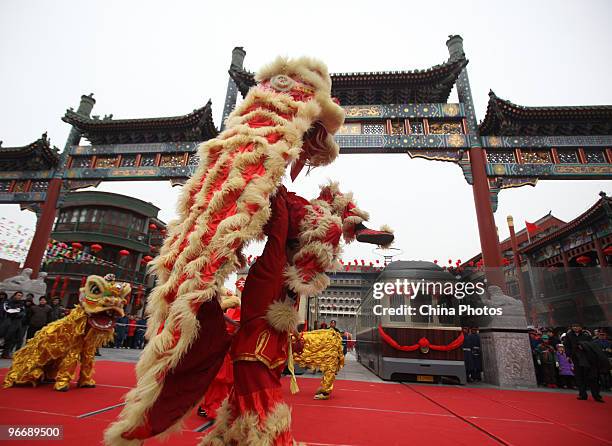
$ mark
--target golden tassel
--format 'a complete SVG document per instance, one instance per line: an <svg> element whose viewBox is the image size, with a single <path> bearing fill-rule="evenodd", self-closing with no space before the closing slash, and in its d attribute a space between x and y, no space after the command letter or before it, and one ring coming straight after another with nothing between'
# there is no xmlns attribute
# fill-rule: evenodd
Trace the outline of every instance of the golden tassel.
<svg viewBox="0 0 612 446"><path fill-rule="evenodd" d="M288 339L288 359L287 366L289 370L291 375L290 388L291 394L295 394L299 392L299 389L295 375L294 368L294 361L292 349L291 334L289 334Z"/></svg>

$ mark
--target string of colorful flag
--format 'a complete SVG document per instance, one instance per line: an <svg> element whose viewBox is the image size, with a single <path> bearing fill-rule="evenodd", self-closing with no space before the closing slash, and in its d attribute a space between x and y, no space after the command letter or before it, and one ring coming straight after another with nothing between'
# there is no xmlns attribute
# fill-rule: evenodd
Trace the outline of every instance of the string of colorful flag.
<svg viewBox="0 0 612 446"><path fill-rule="evenodd" d="M45 257L43 261L44 264L53 263L87 263L115 267L120 268L120 266L112 262L102 259L77 248L69 247L66 243L55 240L51 240L48 245Z"/></svg>
<svg viewBox="0 0 612 446"><path fill-rule="evenodd" d="M5 217L0 217L0 257L13 261L22 262L26 256L34 234L34 230Z"/></svg>

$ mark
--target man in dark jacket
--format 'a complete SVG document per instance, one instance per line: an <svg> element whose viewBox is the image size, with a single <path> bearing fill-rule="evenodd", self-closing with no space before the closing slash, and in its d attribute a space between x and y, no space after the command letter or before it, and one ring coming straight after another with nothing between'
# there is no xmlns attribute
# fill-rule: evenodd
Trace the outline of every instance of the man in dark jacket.
<svg viewBox="0 0 612 446"><path fill-rule="evenodd" d="M21 332L22 321L25 317L26 313L24 298L23 293L18 291L14 293L10 299L4 303L4 311L6 315L6 320L2 327L2 331L0 334L5 340L4 347L2 355L2 359L11 359L11 352L17 343L22 341L18 338Z"/></svg>
<svg viewBox="0 0 612 446"><path fill-rule="evenodd" d="M577 385L578 385L579 395L577 399L582 400L587 400L587 386L590 388L593 399L598 402L603 402L600 392L598 378L599 368L593 352L586 344L592 343L592 338L590 334L582 329L582 325L578 323L574 323L564 339L565 347L567 354L572 360L574 364L574 372Z"/></svg>
<svg viewBox="0 0 612 446"><path fill-rule="evenodd" d="M137 322L135 336L135 348L142 349L144 348L146 328L147 324L147 320L142 316Z"/></svg>
<svg viewBox="0 0 612 446"><path fill-rule="evenodd" d="M4 310L4 305L8 299L8 296L6 292L2 291L0 291L0 322L4 320L6 317L6 313Z"/></svg>
<svg viewBox="0 0 612 446"><path fill-rule="evenodd" d="M30 308L29 327L28 325L27 339L31 339L35 335L37 331L44 327L45 325L51 321L51 316L52 308L48 305L45 297L41 296L39 301L39 305L35 305Z"/></svg>
<svg viewBox="0 0 612 446"><path fill-rule="evenodd" d="M127 325L129 321L128 316L123 316L118 318L116 322L115 331L115 348L123 348L125 340L127 336Z"/></svg>
<svg viewBox="0 0 612 446"><path fill-rule="evenodd" d="M61 301L59 297L56 296L51 299L51 305L50 322L52 322L61 318L64 317L65 313L65 309L62 304L61 306Z"/></svg>

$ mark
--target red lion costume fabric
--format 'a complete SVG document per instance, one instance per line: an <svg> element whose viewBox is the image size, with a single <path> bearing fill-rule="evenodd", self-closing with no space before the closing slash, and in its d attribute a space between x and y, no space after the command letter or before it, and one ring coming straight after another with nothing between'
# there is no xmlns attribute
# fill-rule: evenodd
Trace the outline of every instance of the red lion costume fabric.
<svg viewBox="0 0 612 446"><path fill-rule="evenodd" d="M320 196L310 202L286 191L280 183L288 167L294 179L304 165L321 166L334 160L339 150L332 136L344 122L344 112L331 97L331 80L324 64L308 58L293 60L280 58L257 74L258 83L230 116L224 133L200 146L198 169L185 185L178 206L179 218L169 226L168 236L157 258L152 262L158 280L147 307L150 322L147 333L149 341L136 368L138 385L127 394L126 403L118 419L105 431L105 443L112 446L139 445L145 439L180 428L180 422L194 408L217 374L230 347L235 381L234 391L221 409L214 430L203 440L204 444L291 444L290 413L280 394L280 371L287 358L288 339L297 319L294 301L287 296L314 295L328 286L329 280L325 272L336 267L341 234L348 241L355 237L367 215L356 207L350 194L342 195L334 183L322 187ZM220 303L222 287L229 275L245 262L241 252L243 245L266 236L268 240L263 255L251 269L245 284L241 326L233 341L227 332ZM286 248L289 239L296 241L295 253L288 263Z"/></svg>

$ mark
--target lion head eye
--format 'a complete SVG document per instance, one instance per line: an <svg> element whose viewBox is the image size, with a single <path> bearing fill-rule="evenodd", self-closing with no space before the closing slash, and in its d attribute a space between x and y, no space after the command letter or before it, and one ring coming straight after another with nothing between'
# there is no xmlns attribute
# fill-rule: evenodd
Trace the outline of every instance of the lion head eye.
<svg viewBox="0 0 612 446"><path fill-rule="evenodd" d="M95 282L91 282L89 285L88 295L91 297L97 298L101 296L103 292L99 285Z"/></svg>

